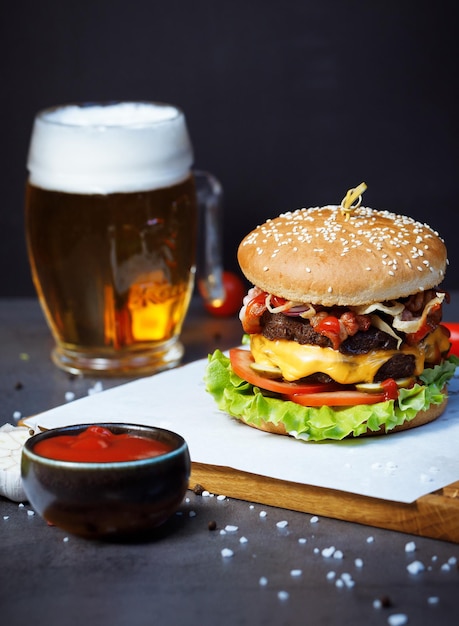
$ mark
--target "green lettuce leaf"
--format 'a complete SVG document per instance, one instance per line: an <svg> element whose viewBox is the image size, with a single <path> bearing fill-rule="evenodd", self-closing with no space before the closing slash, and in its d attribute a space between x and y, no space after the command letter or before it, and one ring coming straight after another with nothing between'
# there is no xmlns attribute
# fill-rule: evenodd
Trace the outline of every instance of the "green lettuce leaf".
<svg viewBox="0 0 459 626"><path fill-rule="evenodd" d="M371 405L336 408L326 407L305 407L292 402L283 400L269 392L263 391L240 378L232 370L229 358L218 350L209 356L204 378L207 391L214 397L217 407L222 411L256 426L263 422L283 423L288 433L296 438L310 441L339 440L349 436L359 436L368 430L377 432L383 424L386 431L413 419L419 411L425 410L432 404L441 404L445 398L444 387L454 375L459 359L453 356L431 369L426 369L420 378L424 384L416 384L410 389L400 389L398 401L391 400Z"/></svg>

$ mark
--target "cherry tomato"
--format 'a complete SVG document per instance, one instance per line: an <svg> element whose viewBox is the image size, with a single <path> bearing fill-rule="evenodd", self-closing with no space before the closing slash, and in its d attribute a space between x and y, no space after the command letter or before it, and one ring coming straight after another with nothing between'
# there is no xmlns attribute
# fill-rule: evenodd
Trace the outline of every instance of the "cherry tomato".
<svg viewBox="0 0 459 626"><path fill-rule="evenodd" d="M285 399L307 407L334 406L355 406L363 404L373 404L385 401L386 397L385 393L367 393L354 390L341 390L337 391L333 391L305 394L285 395Z"/></svg>
<svg viewBox="0 0 459 626"><path fill-rule="evenodd" d="M233 315L241 309L243 299L246 294L246 289L242 280L235 273L228 271L224 271L222 276L225 295L224 299L220 306L215 306L205 303L205 307L208 312L215 316L226 317Z"/></svg>
<svg viewBox="0 0 459 626"><path fill-rule="evenodd" d="M251 367L254 360L249 350L238 348L232 348L229 353L232 369L239 377L253 385L272 392L291 395L296 394L307 394L327 391L338 387L337 383L306 383L288 382L281 379L275 379L267 378L255 372Z"/></svg>
<svg viewBox="0 0 459 626"><path fill-rule="evenodd" d="M449 330L450 334L449 341L450 339L451 345L450 354L454 355L459 357L459 323L449 322L442 322L442 326L445 326Z"/></svg>

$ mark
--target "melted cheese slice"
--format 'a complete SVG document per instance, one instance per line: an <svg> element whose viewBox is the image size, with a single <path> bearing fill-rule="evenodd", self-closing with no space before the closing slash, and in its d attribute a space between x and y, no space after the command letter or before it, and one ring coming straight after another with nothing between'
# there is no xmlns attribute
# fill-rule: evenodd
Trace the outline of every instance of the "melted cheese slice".
<svg viewBox="0 0 459 626"><path fill-rule="evenodd" d="M420 375L424 368L424 364L430 361L431 355L448 352L450 342L439 326L435 331L428 336L422 343L416 346L401 345L400 350L376 350L364 355L345 355L331 348L322 348L318 346L299 344L293 341L283 340L268 340L260 334L254 334L250 336L250 346L255 362L263 366L275 366L280 369L285 380L292 381L320 372L326 374L336 381L342 384L353 384L362 382L371 383L380 367L395 355L400 353L413 355L415 359L415 375Z"/></svg>

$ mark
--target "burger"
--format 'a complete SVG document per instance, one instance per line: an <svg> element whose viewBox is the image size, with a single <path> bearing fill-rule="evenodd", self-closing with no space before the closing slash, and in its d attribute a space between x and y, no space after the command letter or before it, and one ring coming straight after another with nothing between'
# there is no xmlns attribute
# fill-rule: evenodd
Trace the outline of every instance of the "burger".
<svg viewBox="0 0 459 626"><path fill-rule="evenodd" d="M287 212L258 226L243 239L238 250L238 261L244 275L252 285L243 301L240 316L246 345L230 350L228 355L218 350L210 355L205 374L206 389L215 399L219 409L255 428L311 441L333 440L375 434L387 434L430 422L442 414L447 404L447 383L454 374L459 360L450 354L449 330L441 324L443 305L449 301L449 294L439 287L444 278L447 262L445 243L432 228L409 217L361 206L361 194L367 186L363 184L348 192L341 204Z"/></svg>

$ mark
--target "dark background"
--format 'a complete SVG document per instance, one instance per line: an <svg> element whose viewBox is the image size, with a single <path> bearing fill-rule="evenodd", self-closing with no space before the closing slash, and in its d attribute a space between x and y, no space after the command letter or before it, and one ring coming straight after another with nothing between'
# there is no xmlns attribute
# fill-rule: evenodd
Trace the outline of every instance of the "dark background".
<svg viewBox="0 0 459 626"><path fill-rule="evenodd" d="M168 101L184 108L195 150L197 168L213 171L225 188L224 240L225 266L236 269L235 253L240 239L257 224L288 209L340 202L347 189L365 181L368 185L363 204L409 214L434 226L447 241L450 264L446 288L459 288L455 225L458 200L458 127L457 76L458 38L455 1L403 0L251 0L138 0L18 1L0 9L1 119L0 296L33 295L24 239L23 206L26 155L34 113L44 107L74 101L140 99Z"/></svg>

